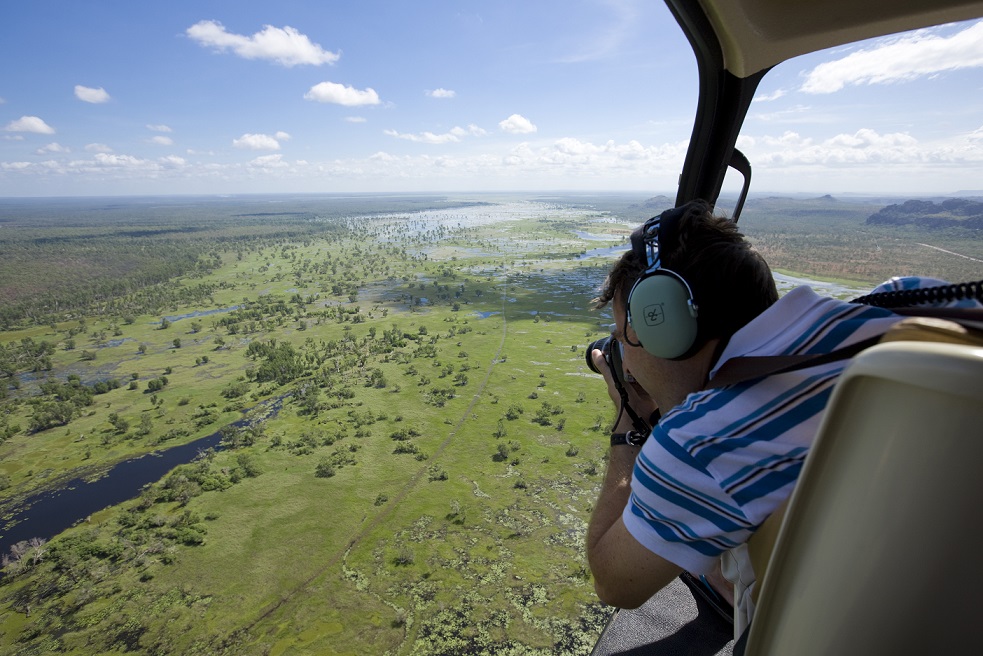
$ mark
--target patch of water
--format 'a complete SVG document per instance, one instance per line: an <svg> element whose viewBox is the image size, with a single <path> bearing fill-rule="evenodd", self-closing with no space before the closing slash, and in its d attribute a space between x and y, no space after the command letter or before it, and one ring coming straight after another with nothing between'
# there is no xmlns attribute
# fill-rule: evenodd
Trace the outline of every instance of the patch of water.
<svg viewBox="0 0 983 656"><path fill-rule="evenodd" d="M103 343L98 345L98 348L116 347L121 345L125 342L132 341L136 341L132 338L123 338L119 339L109 340Z"/></svg>
<svg viewBox="0 0 983 656"><path fill-rule="evenodd" d="M607 241L620 240L622 237L611 235L600 234L595 234L584 231L577 230L573 233L582 239L590 241Z"/></svg>
<svg viewBox="0 0 983 656"><path fill-rule="evenodd" d="M183 319L199 317L222 313L230 312L241 308L241 305L235 305L225 308L220 308L209 310L201 310L179 315L163 316L166 320L172 323ZM159 325L161 321L153 321L151 325Z"/></svg>
<svg viewBox="0 0 983 656"><path fill-rule="evenodd" d="M837 283L817 281L809 279L790 276L774 272L774 277L780 296L797 286L810 286L818 295L844 299L853 298L867 294L873 286L860 288L844 285Z"/></svg>
<svg viewBox="0 0 983 656"><path fill-rule="evenodd" d="M210 449L221 449L221 430L186 444L172 447L118 463L101 478L90 482L80 478L72 479L58 489L44 492L27 498L18 511L0 521L0 553L7 553L13 544L36 537L47 540L102 509L136 497L144 486L159 480L174 467L193 461L200 453ZM238 427L245 427L274 416L281 410L285 396L258 405L264 411L260 417L245 417L231 424Z"/></svg>
<svg viewBox="0 0 983 656"><path fill-rule="evenodd" d="M619 256L630 249L630 244L623 244L615 246L588 250L576 256L576 260L582 260L601 257L608 258Z"/></svg>

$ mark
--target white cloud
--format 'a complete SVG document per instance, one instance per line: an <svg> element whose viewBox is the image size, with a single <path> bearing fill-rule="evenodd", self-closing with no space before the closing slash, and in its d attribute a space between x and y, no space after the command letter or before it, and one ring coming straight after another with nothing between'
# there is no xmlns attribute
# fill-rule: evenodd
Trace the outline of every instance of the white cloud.
<svg viewBox="0 0 983 656"><path fill-rule="evenodd" d="M536 132L538 128L527 119L519 114L514 114L499 123L499 126L501 130L511 134L527 134Z"/></svg>
<svg viewBox="0 0 983 656"><path fill-rule="evenodd" d="M333 64L340 58L340 54L327 51L291 26L279 28L268 25L264 26L263 30L250 36L229 33L221 23L211 20L203 20L188 28L186 32L189 37L203 46L210 47L221 52L229 50L246 59L260 59L269 60L287 67L306 64L314 65Z"/></svg>
<svg viewBox="0 0 983 656"><path fill-rule="evenodd" d="M274 138L279 141L286 141L291 139L291 135L283 131L278 131L274 134Z"/></svg>
<svg viewBox="0 0 983 656"><path fill-rule="evenodd" d="M280 150L280 142L275 138L265 134L252 134L246 133L239 138L233 140L233 145L238 148L257 150Z"/></svg>
<svg viewBox="0 0 983 656"><path fill-rule="evenodd" d="M38 149L36 152L40 155L51 153L67 153L71 152L69 149L63 146L56 142L53 142Z"/></svg>
<svg viewBox="0 0 983 656"><path fill-rule="evenodd" d="M455 135L461 137L469 135L479 137L485 136L489 133L475 124L469 124L467 128L455 127L450 132Z"/></svg>
<svg viewBox="0 0 983 656"><path fill-rule="evenodd" d="M848 85L879 84L908 81L921 77L958 69L983 67L983 20L951 36L941 36L925 30L881 42L869 48L858 50L840 59L820 64L806 74L806 79L801 89L804 93L823 94L836 92Z"/></svg>
<svg viewBox="0 0 983 656"><path fill-rule="evenodd" d="M163 157L158 160L163 166L171 168L184 168L187 164L185 159L179 156L170 155L170 156Z"/></svg>
<svg viewBox="0 0 983 656"><path fill-rule="evenodd" d="M35 134L55 134L55 129L36 116L22 116L15 121L11 121L4 129L8 132L32 132Z"/></svg>
<svg viewBox="0 0 983 656"><path fill-rule="evenodd" d="M75 95L78 99L88 103L99 104L107 102L111 99L109 94L102 87L96 88L87 87L77 84L74 88Z"/></svg>
<svg viewBox="0 0 983 656"><path fill-rule="evenodd" d="M282 155L278 154L271 154L273 155L260 156L249 162L250 167L267 169L278 168L284 168L288 166L288 163L282 161Z"/></svg>
<svg viewBox="0 0 983 656"><path fill-rule="evenodd" d="M386 129L383 134L397 138L419 143L436 144L443 144L453 142L459 142L460 138L452 132L448 132L443 134L436 134L428 131L418 134L404 133L400 133L394 130Z"/></svg>
<svg viewBox="0 0 983 656"><path fill-rule="evenodd" d="M128 169L145 171L157 169L157 164L150 160L141 159L133 156L102 153L97 153L91 162L73 162L72 166L87 167L94 163L97 168L123 169Z"/></svg>
<svg viewBox="0 0 983 656"><path fill-rule="evenodd" d="M755 96L752 100L752 102L768 102L776 100L786 95L787 91L783 89L779 89L769 94L764 94Z"/></svg>
<svg viewBox="0 0 983 656"><path fill-rule="evenodd" d="M6 102L4 98L0 97L0 104L4 104Z"/></svg>
<svg viewBox="0 0 983 656"><path fill-rule="evenodd" d="M10 122L4 129L5 131L16 132L26 132L40 134L54 134L55 130L46 124L41 118L34 116L24 116L19 119Z"/></svg>
<svg viewBox="0 0 983 656"><path fill-rule="evenodd" d="M347 116L344 120L350 123L364 123L368 120L364 117L358 116Z"/></svg>
<svg viewBox="0 0 983 656"><path fill-rule="evenodd" d="M469 136L474 136L479 137L487 135L487 131L473 124L469 124L467 128L456 126L447 132L441 134L437 134L428 131L418 134L400 133L395 130L384 130L384 134L397 138L419 143L440 144L458 142L463 138Z"/></svg>
<svg viewBox="0 0 983 656"><path fill-rule="evenodd" d="M371 88L360 90L340 84L326 81L314 86L304 95L304 99L325 103L337 104L347 106L379 105L380 101L378 94Z"/></svg>
<svg viewBox="0 0 983 656"><path fill-rule="evenodd" d="M770 135L756 138L743 144L745 154L760 168L805 167L859 167L856 172L862 177L887 175L886 167L921 165L944 166L959 162L983 162L983 143L973 147L964 137L950 142L923 143L908 133L880 133L866 127L851 133L840 133L824 139L805 137L796 132L789 131L777 136Z"/></svg>
<svg viewBox="0 0 983 656"><path fill-rule="evenodd" d="M168 125L162 124L147 124L146 128L152 131L165 133L169 133L173 131Z"/></svg>
<svg viewBox="0 0 983 656"><path fill-rule="evenodd" d="M93 153L112 153L112 148L105 144L99 143L90 143L85 146L85 151Z"/></svg>
<svg viewBox="0 0 983 656"><path fill-rule="evenodd" d="M427 90L425 94L432 98L447 99L454 98L456 95L456 91L440 88L432 90Z"/></svg>
<svg viewBox="0 0 983 656"><path fill-rule="evenodd" d="M155 136L150 139L150 142L159 145L168 146L173 145L173 139L169 137L160 135L159 136Z"/></svg>

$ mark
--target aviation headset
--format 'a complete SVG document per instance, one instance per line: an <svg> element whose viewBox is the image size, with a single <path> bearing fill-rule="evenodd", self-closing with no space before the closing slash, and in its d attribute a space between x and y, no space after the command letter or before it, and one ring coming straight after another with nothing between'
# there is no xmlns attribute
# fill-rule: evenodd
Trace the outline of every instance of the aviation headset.
<svg viewBox="0 0 983 656"><path fill-rule="evenodd" d="M697 342L698 330L698 309L688 282L678 273L661 266L660 243L669 249L675 247L678 222L686 212L686 208L674 208L650 219L631 235L631 246L639 260L647 263L647 268L629 292L627 304L627 322L636 334L640 346L653 356L668 359L680 359L689 356Z"/></svg>

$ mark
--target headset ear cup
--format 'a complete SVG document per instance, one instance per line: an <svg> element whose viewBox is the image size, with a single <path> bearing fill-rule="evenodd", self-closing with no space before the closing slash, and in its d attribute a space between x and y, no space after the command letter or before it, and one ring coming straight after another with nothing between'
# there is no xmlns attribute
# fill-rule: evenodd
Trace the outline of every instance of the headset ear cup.
<svg viewBox="0 0 983 656"><path fill-rule="evenodd" d="M659 269L638 280L631 290L628 301L632 327L639 342L645 350L654 356L667 359L677 358L685 354L695 343L698 327L696 308L689 289L684 280L675 273L665 269Z"/></svg>

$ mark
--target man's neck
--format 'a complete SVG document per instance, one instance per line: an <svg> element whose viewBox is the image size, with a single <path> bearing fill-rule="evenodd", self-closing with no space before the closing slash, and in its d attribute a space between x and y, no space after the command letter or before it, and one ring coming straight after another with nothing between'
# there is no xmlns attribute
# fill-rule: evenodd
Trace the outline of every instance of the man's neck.
<svg viewBox="0 0 983 656"><path fill-rule="evenodd" d="M705 344L694 356L681 361L667 361L667 384L659 401L660 408L669 409L681 404L689 394L703 389L707 383L710 370L718 353L717 349L720 339L712 339Z"/></svg>

